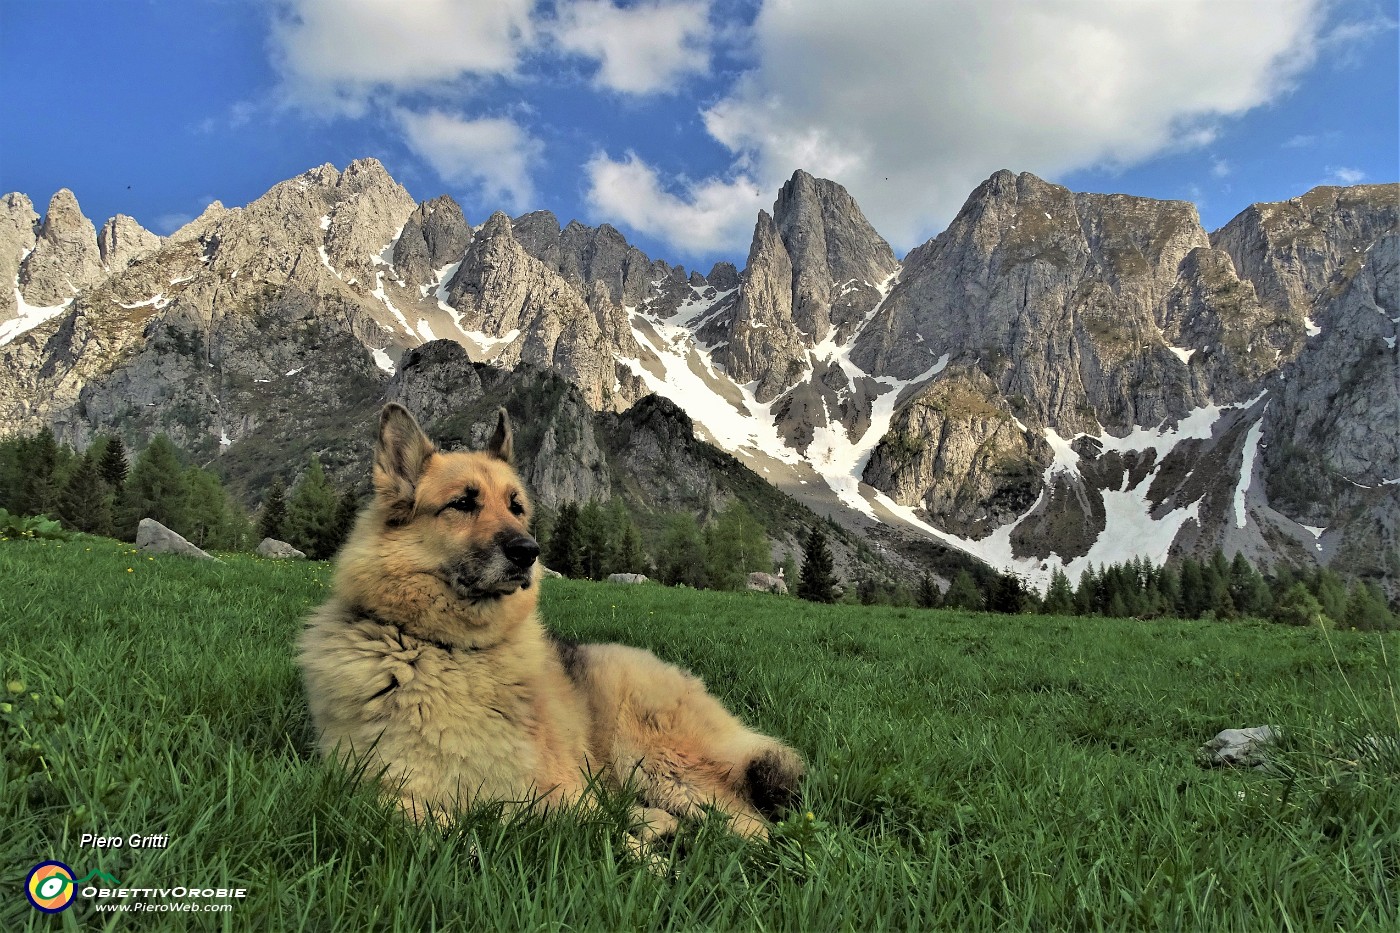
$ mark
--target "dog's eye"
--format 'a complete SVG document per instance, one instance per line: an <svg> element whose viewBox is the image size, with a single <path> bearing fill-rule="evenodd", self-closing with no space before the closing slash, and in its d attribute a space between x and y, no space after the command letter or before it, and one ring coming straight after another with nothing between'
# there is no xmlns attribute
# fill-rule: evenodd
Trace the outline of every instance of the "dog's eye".
<svg viewBox="0 0 1400 933"><path fill-rule="evenodd" d="M443 506L439 513L451 509L466 512L474 512L479 509L478 492L475 488L467 488L462 495L450 501Z"/></svg>
<svg viewBox="0 0 1400 933"><path fill-rule="evenodd" d="M522 516L525 514L525 507L516 494L512 494L510 499L509 510L513 515Z"/></svg>

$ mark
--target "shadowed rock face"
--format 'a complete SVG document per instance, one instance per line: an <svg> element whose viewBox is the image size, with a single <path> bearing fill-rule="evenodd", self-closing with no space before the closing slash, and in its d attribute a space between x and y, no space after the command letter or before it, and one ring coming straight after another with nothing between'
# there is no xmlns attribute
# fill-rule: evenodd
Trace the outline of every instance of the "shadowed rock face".
<svg viewBox="0 0 1400 933"><path fill-rule="evenodd" d="M1174 534L1173 554L1228 547L1263 562L1345 561L1372 576L1395 575L1400 468L1396 185L1317 189L1285 203L1255 205L1209 236L1188 203L1073 192L1030 175L998 172L976 189L947 230L898 261L841 185L797 171L757 219L745 269L719 262L705 275L647 257L610 225L562 224L552 213L494 214L475 232L449 196L416 204L375 159L308 170L240 209L217 205L165 240L120 215L95 230L67 190L53 196L42 222L24 194L0 199L0 298L0 425L23 431L47 425L75 444L114 427L138 448L156 430L255 484L313 448L331 473L355 461L344 432L392 393L445 424L458 404L485 405L494 391L551 399L539 424L540 463L527 477L557 501L615 496L619 483L641 482L654 502L692 502L691 493L720 494L712 473L665 457L683 408L713 436L714 413L751 418L753 428L728 433L738 451L764 443L769 464L805 457L787 481L795 490L840 463L835 485L810 499L830 509L837 486L860 479L945 532L979 542L1000 531L1015 558L1071 561L1113 537L1126 503ZM620 455L612 430L637 440Z"/></svg>

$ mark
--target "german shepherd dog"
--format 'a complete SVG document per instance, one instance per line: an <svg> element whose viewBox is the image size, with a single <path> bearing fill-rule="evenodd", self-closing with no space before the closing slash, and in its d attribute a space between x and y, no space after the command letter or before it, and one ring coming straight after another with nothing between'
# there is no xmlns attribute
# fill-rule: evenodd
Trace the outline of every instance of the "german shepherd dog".
<svg viewBox="0 0 1400 933"><path fill-rule="evenodd" d="M633 835L644 840L672 834L679 819L699 817L710 807L728 816L732 830L747 837L765 837L769 819L790 804L805 766L789 746L747 728L708 693L700 679L644 651L616 644L578 644L549 634L537 614L540 548L529 532L532 505L512 465L512 430L504 407L485 451L438 451L406 409L392 403L382 410L373 469L374 494L337 559L333 596L310 616L299 645L299 660L322 753L366 764L413 819L449 822L453 813L478 802L588 805L592 781L637 788Z"/></svg>

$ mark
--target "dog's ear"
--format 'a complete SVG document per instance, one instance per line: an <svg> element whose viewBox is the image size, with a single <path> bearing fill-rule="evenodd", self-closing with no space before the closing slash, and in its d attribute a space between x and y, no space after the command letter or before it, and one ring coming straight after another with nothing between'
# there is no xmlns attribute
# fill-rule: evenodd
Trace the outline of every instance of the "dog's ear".
<svg viewBox="0 0 1400 933"><path fill-rule="evenodd" d="M391 402L381 410L379 433L375 454L373 477L376 494L390 506L392 519L399 523L411 517L415 488L429 459L436 449L408 410L400 405Z"/></svg>
<svg viewBox="0 0 1400 933"><path fill-rule="evenodd" d="M509 464L513 463L513 433L509 417L506 409L502 406L498 411L498 420L495 430L487 444L487 453Z"/></svg>

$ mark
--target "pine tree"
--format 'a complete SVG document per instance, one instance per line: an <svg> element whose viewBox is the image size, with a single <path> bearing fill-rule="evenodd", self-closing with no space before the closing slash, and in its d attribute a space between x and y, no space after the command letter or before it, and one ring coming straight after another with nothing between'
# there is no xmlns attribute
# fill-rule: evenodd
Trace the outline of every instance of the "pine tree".
<svg viewBox="0 0 1400 933"><path fill-rule="evenodd" d="M1247 616L1259 616L1268 611L1270 601L1268 587L1262 577L1249 563L1241 551L1236 553L1230 564L1228 580L1228 588L1232 604L1239 614Z"/></svg>
<svg viewBox="0 0 1400 933"><path fill-rule="evenodd" d="M794 592L799 580L799 571L797 561L791 550L784 552L784 557L779 570L779 576L784 580L790 591Z"/></svg>
<svg viewBox="0 0 1400 933"><path fill-rule="evenodd" d="M1056 568L1052 573L1052 577L1043 602L1041 608L1042 613L1054 615L1071 615L1075 612L1074 594L1067 576L1062 569Z"/></svg>
<svg viewBox="0 0 1400 933"><path fill-rule="evenodd" d="M1324 613L1330 618L1335 620L1344 617L1347 600L1347 592L1342 580L1336 573L1326 568L1319 568L1315 575L1315 583L1312 590L1322 607Z"/></svg>
<svg viewBox="0 0 1400 933"><path fill-rule="evenodd" d="M60 452L52 431L46 427L25 441L20 448L19 458L21 492L18 504L18 513L26 515L56 514L60 487L58 480Z"/></svg>
<svg viewBox="0 0 1400 933"><path fill-rule="evenodd" d="M101 477L115 495L120 495L125 484L128 474L127 452L121 437L115 434L108 434L103 440L102 451L98 466Z"/></svg>
<svg viewBox="0 0 1400 933"><path fill-rule="evenodd" d="M1100 580L1091 562L1081 573L1079 583L1075 593L1075 614L1082 616L1090 616L1100 612Z"/></svg>
<svg viewBox="0 0 1400 933"><path fill-rule="evenodd" d="M579 508L574 502L566 502L560 506L549 537L545 560L546 566L567 577L576 578L580 576L581 569L579 535Z"/></svg>
<svg viewBox="0 0 1400 933"><path fill-rule="evenodd" d="M82 532L98 535L110 535L112 531L112 513L113 497L105 482L101 479L99 467L94 457L90 455L81 458L70 474L59 496L58 514L66 526Z"/></svg>
<svg viewBox="0 0 1400 933"><path fill-rule="evenodd" d="M975 611L984 609L986 602L985 597L971 573L964 569L957 573L944 595L943 604L945 608L969 610Z"/></svg>
<svg viewBox="0 0 1400 933"><path fill-rule="evenodd" d="M991 611L1007 614L1018 614L1024 610L1026 602L1026 594L1023 582L1015 574L1003 573L995 576L987 606Z"/></svg>
<svg viewBox="0 0 1400 933"><path fill-rule="evenodd" d="M579 532L578 537L581 576L594 580L601 580L606 576L608 567L611 562L611 543L608 536L608 526L602 509L596 500L591 500L579 510L578 517Z"/></svg>
<svg viewBox="0 0 1400 933"><path fill-rule="evenodd" d="M1160 595L1160 615L1173 616L1178 615L1180 585L1176 572L1169 567L1163 566L1157 576L1157 589Z"/></svg>
<svg viewBox="0 0 1400 933"><path fill-rule="evenodd" d="M936 608L941 600L941 594L932 575L926 570L921 573L915 595L917 605L921 608L929 609Z"/></svg>
<svg viewBox="0 0 1400 933"><path fill-rule="evenodd" d="M1275 605L1271 617L1274 621L1295 626L1317 626L1330 627L1331 621L1324 612L1321 604L1302 582L1294 584Z"/></svg>
<svg viewBox="0 0 1400 933"><path fill-rule="evenodd" d="M623 529L622 536L617 548L614 567L614 572L623 573L649 573L650 569L646 555L642 548L640 533L636 525L629 519Z"/></svg>
<svg viewBox="0 0 1400 933"><path fill-rule="evenodd" d="M694 516L686 512L675 515L668 524L658 560L658 573L662 582L668 585L684 585L700 589L708 585L705 573L705 551L701 533Z"/></svg>
<svg viewBox="0 0 1400 933"><path fill-rule="evenodd" d="M334 488L326 478L318 458L312 455L308 469L294 489L287 507L286 527L288 542L314 560L326 560L333 556L338 543L335 539L335 525L338 497Z"/></svg>
<svg viewBox="0 0 1400 933"><path fill-rule="evenodd" d="M359 496L353 488L346 488L338 501L333 528L333 534L335 550L339 550L347 540L357 518L359 507Z"/></svg>
<svg viewBox="0 0 1400 933"><path fill-rule="evenodd" d="M259 539L271 538L277 540L285 540L286 507L285 486L280 478L274 478L270 485L259 517L258 528Z"/></svg>
<svg viewBox="0 0 1400 933"><path fill-rule="evenodd" d="M1358 581L1353 583L1343 614L1338 620L1340 625L1362 631L1386 631L1393 627L1394 621L1378 586L1373 583L1363 583Z"/></svg>
<svg viewBox="0 0 1400 933"><path fill-rule="evenodd" d="M140 520L149 517L183 536L189 529L188 493L184 474L175 445L163 434L156 436L138 458L129 475L120 498L116 523L118 536L129 541L134 540Z"/></svg>
<svg viewBox="0 0 1400 933"><path fill-rule="evenodd" d="M196 548L227 548L228 542L224 540L228 519L228 497L224 495L224 489L217 477L196 466L191 466L185 473L186 506L188 510L188 526L183 534Z"/></svg>
<svg viewBox="0 0 1400 933"><path fill-rule="evenodd" d="M0 509L19 515L22 495L22 479L21 454L24 444L24 437L13 436L0 439Z"/></svg>
<svg viewBox="0 0 1400 933"><path fill-rule="evenodd" d="M800 598L821 603L832 603L836 601L834 589L836 584L833 559L825 535L819 526L814 525L808 536L797 594Z"/></svg>
<svg viewBox="0 0 1400 933"><path fill-rule="evenodd" d="M745 586L749 572L771 570L771 556L764 530L751 515L742 502L736 500L715 517L704 533L706 574L711 587L716 589L737 590Z"/></svg>
<svg viewBox="0 0 1400 933"><path fill-rule="evenodd" d="M1210 606L1210 598L1201 564L1192 558L1182 560L1179 585L1178 616L1188 619L1198 619Z"/></svg>

